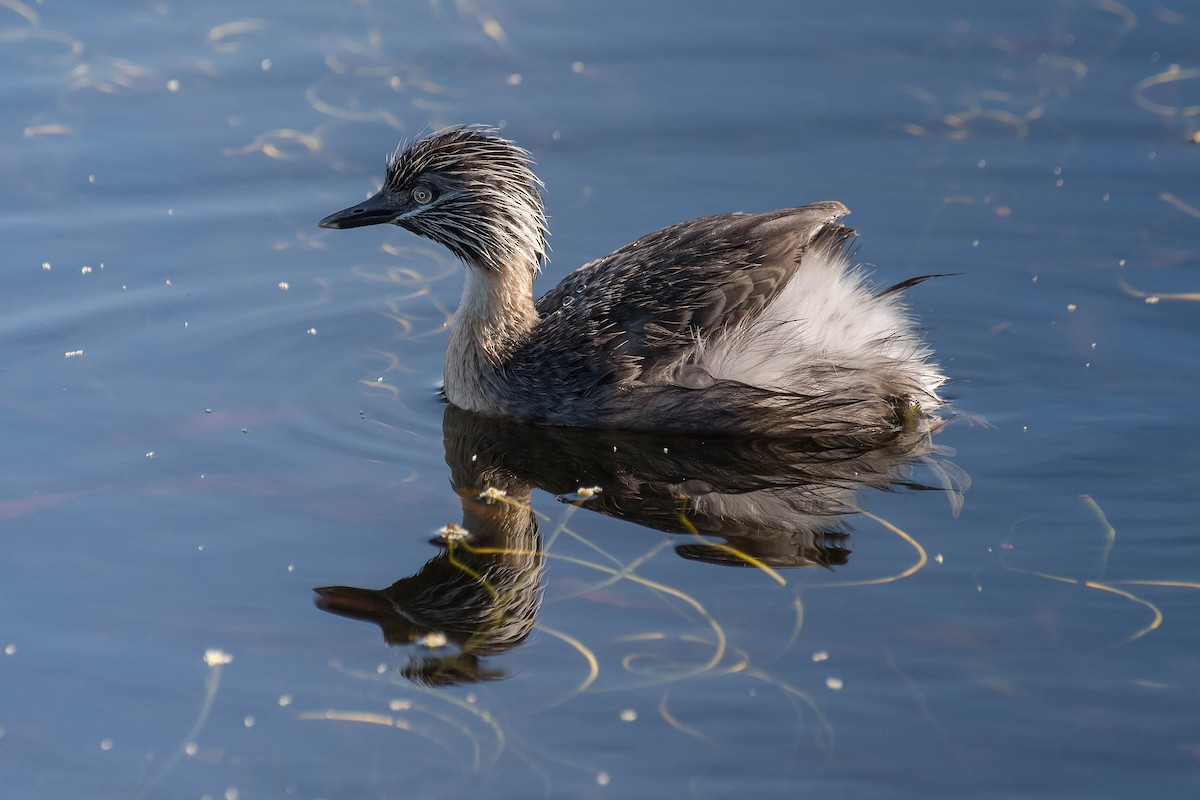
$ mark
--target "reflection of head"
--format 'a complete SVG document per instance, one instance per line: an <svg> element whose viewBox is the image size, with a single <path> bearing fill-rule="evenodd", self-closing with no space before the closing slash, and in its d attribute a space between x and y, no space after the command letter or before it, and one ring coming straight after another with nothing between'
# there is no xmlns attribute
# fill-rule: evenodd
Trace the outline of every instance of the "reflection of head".
<svg viewBox="0 0 1200 800"><path fill-rule="evenodd" d="M329 612L378 624L388 645L411 644L439 634L459 651L454 657L423 656L408 667L426 683L450 681L502 678L479 667L477 658L504 652L524 641L533 627L540 602L540 582L543 563L535 518L526 493L525 502L500 500L490 503L474 497L464 498L464 527L470 534L466 540L435 541L442 551L411 577L403 578L384 590L337 587L318 588L317 606Z"/></svg>

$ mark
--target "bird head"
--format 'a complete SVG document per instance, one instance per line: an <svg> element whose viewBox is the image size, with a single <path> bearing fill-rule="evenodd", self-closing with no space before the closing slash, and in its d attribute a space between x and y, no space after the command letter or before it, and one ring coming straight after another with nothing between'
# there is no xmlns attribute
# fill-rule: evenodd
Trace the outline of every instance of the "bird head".
<svg viewBox="0 0 1200 800"><path fill-rule="evenodd" d="M517 264L537 271L546 253L547 224L540 192L541 184L530 168L532 161L529 152L487 128L453 126L398 148L389 159L383 188L368 200L324 218L318 225L328 228L350 228L391 222L443 245L470 266L499 273Z"/></svg>

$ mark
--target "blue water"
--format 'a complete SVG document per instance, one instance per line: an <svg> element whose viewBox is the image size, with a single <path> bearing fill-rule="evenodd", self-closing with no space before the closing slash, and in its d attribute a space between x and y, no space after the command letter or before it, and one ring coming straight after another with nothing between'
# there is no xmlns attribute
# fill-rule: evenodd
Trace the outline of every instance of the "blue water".
<svg viewBox="0 0 1200 800"><path fill-rule="evenodd" d="M1200 768L1200 666L1194 631L1200 590L1197 290L1200 279L1200 12L1186 4L1126 7L1116 3L711 3L24 3L0 2L0 282L0 437L4 452L0 504L0 764L6 796L27 798L720 797L1190 797ZM553 253L542 286L639 235L690 216L839 199L852 208L861 259L886 283L923 273L960 272L909 294L948 374L956 415L936 437L940 458L970 476L960 514L945 491L863 491L841 565L768 570L723 567L676 555L695 540L559 501L556 487L531 494L545 557L518 572L535 613L524 636L489 650L452 686L412 680L413 667L453 655L455 643L386 644L379 628L317 609L315 586L385 587L439 567L438 528L463 521L463 502L451 486L438 385L447 319L461 291L461 266L402 229L318 230L316 220L373 192L395 142L447 123L496 124L535 154L551 217Z"/></svg>

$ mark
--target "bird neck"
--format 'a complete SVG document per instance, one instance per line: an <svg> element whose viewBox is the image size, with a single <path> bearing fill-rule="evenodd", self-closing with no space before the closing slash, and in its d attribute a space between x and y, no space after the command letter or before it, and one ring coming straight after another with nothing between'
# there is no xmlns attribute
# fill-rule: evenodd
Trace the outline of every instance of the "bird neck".
<svg viewBox="0 0 1200 800"><path fill-rule="evenodd" d="M497 370L530 336L539 319L532 297L534 270L529 266L514 266L499 272L468 265L463 295L453 320L445 358L444 389L447 399L458 407L474 411L494 411Z"/></svg>

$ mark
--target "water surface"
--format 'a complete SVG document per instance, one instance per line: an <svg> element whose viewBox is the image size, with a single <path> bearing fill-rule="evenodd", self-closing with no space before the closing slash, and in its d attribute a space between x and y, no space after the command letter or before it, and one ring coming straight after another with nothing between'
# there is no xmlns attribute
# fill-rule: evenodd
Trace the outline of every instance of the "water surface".
<svg viewBox="0 0 1200 800"><path fill-rule="evenodd" d="M0 762L13 797L1008 797L1187 796L1199 769L1197 615L1196 283L1200 272L1199 15L1188 7L1066 2L983 5L632 3L0 3L0 131L3 429ZM534 541L538 555L506 573L534 615L465 665L428 633L406 616L384 629L319 610L313 587L383 588L442 568L447 550L429 544L443 526L463 523L453 442L489 442L506 457L521 441L445 437L438 390L446 322L461 289L461 266L403 230L319 231L316 220L374 191L395 142L447 123L497 124L537 156L554 234L544 285L645 232L695 215L841 199L861 237L857 256L885 283L924 273L962 273L910 293L947 373L957 414L935 439L937 454L971 478L958 515L953 492L865 489L828 565L737 569L697 557L700 541L559 499L570 485L525 489L533 508L469 506ZM918 462L912 480L938 487L945 473ZM541 443L549 465L578 443Z"/></svg>

